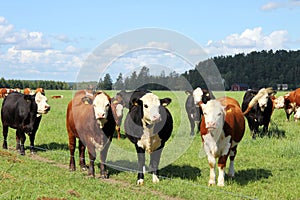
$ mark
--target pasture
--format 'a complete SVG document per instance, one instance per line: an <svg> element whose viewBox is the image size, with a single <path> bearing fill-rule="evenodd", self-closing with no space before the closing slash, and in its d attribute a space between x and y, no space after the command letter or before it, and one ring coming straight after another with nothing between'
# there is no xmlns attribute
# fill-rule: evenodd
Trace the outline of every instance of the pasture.
<svg viewBox="0 0 300 200"><path fill-rule="evenodd" d="M75 152L76 172L69 172L69 161L68 138L65 126L65 119L67 104L71 100L73 91L45 91L52 109L48 114L44 115L37 132L35 144L37 149L37 155L30 155L28 136L25 144L26 148L26 156L20 156L15 150L15 130L9 129L8 141L9 151L0 149L0 199L98 199L102 198L117 199L300 199L300 169L298 165L300 161L300 122L294 122L292 117L290 122L286 122L284 110L275 110L272 117L268 135L252 140L247 123L245 135L238 147L235 162L235 179L225 179L225 187L220 188L216 186L208 187L209 169L207 159L203 150L199 133L194 137L189 137L190 129L184 106L187 95L183 92L172 92L152 91L160 97L171 97L173 101L168 107L174 119L174 131L163 152L160 167L160 181L157 185L152 183L152 177L149 173L145 177L145 183L142 187L136 185L136 156L134 147L127 138L123 137L119 140L114 136L108 155L108 162L110 177L107 181L97 178L87 178L87 172L78 170L78 151ZM227 92L226 95L235 98L241 103L244 92ZM64 99L51 99L51 95L63 95ZM0 123L1 132L0 137L1 147L3 142L2 129L2 124ZM117 91L108 91L109 95L114 95ZM96 168L96 176L99 176L99 169ZM96 162L99 163L99 155L98 153ZM280 92L275 96L284 94ZM222 96L222 93L215 96Z"/></svg>

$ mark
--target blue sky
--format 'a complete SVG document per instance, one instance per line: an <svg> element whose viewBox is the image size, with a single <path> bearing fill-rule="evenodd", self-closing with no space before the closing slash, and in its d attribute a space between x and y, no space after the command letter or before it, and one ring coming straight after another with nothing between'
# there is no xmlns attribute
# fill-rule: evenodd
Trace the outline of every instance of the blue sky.
<svg viewBox="0 0 300 200"><path fill-rule="evenodd" d="M299 50L300 42L300 1L293 0L263 1L259 0L247 1L142 1L55 1L36 1L32 0L24 1L11 0L13 1L2 1L0 8L0 77L7 79L39 79L69 81L77 80L83 66L93 51L103 44L110 44L109 49L115 51L109 56L115 60L107 63L99 68L113 69L114 76L120 72L124 74L129 71L148 63L143 50L140 56L128 52L133 49L114 39L123 34L145 28L157 28L181 35L186 37L183 42L190 40L198 44L209 57L220 55L233 55L239 53L248 53L252 51L285 49L290 50ZM156 43L155 48L160 48L171 51L172 57L178 58L179 47L174 48L174 44L162 41L156 41L157 37L152 39L150 34L147 38L147 45ZM188 66L176 61L170 61L170 53L165 60L158 60L161 64L178 72L188 70ZM124 66L120 64L125 55L129 56ZM101 70L94 73L101 76ZM150 56L152 60L156 56ZM108 69L102 72L110 72Z"/></svg>

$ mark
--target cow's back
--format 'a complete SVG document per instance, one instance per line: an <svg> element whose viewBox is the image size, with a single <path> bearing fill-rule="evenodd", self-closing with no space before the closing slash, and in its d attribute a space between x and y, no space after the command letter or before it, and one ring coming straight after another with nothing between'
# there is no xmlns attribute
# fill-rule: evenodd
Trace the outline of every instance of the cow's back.
<svg viewBox="0 0 300 200"><path fill-rule="evenodd" d="M6 125L16 129L25 127L25 125L30 125L29 129L32 129L33 124L35 119L36 119L37 110L37 106L34 100L34 97L30 95L26 95L19 93L10 93L4 100L2 104L1 113L1 118L3 125ZM31 117L28 116L31 115Z"/></svg>

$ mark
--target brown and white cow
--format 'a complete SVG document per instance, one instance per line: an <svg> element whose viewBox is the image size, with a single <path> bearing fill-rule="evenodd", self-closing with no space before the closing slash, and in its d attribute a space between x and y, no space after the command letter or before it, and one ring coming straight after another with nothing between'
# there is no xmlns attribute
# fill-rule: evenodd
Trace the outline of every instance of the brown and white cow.
<svg viewBox="0 0 300 200"><path fill-rule="evenodd" d="M100 157L101 165L100 163L101 177L104 178L108 178L105 165L108 149L112 140L116 125L111 108L111 99L106 93L102 92L93 93L92 91L81 90L81 91L76 92L73 98L68 105L66 119L66 125L69 139L70 159L69 169L73 171L76 169L75 164L74 154L76 146L76 138L79 138L79 147L80 165L82 169L86 169L85 156L85 147L87 147L89 155L90 162L88 174L90 176L95 176L94 167L94 162L96 158L96 150L100 150Z"/></svg>
<svg viewBox="0 0 300 200"><path fill-rule="evenodd" d="M6 88L0 88L0 98L5 98L5 97L8 93Z"/></svg>
<svg viewBox="0 0 300 200"><path fill-rule="evenodd" d="M203 111L203 116L200 127L200 131L202 139L204 149L207 155L210 168L210 176L208 184L213 186L215 183L215 172L216 158L218 158L218 165L219 173L217 186L224 186L224 171L226 164L227 157L230 156L230 165L228 173L229 178L234 176L234 161L237 151L237 145L241 140L244 134L245 128L245 122L244 117L239 104L235 99L228 97L223 97L215 100L210 100L205 104L201 104Z"/></svg>
<svg viewBox="0 0 300 200"><path fill-rule="evenodd" d="M59 99L63 98L63 95L54 95L50 97L53 99Z"/></svg>
<svg viewBox="0 0 300 200"><path fill-rule="evenodd" d="M275 108L280 109L280 108L284 108L286 115L287 121L289 121L290 115L293 113L295 113L296 116L295 121L297 121L298 117L297 119L298 114L296 114L297 110L300 106L300 88L297 89L288 93L283 96L278 97L274 103L275 103Z"/></svg>

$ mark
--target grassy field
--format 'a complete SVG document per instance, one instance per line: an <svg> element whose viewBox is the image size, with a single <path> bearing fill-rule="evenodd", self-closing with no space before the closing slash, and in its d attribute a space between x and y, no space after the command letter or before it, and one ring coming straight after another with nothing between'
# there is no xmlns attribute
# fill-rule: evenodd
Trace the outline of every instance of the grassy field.
<svg viewBox="0 0 300 200"><path fill-rule="evenodd" d="M117 199L300 199L300 169L298 165L300 161L300 122L286 122L284 110L274 110L270 127L270 136L259 137L255 140L251 139L250 132L247 125L245 136L239 145L235 164L236 176L233 180L226 179L225 187L221 188L216 186L208 187L209 168L205 154L203 150L199 133L194 137L189 136L189 126L184 107L186 96L183 92L153 92L161 97L170 97L174 100L168 107L174 119L174 129L172 137L167 143L162 155L160 175L160 181L157 185L152 183L152 177L149 173L145 177L145 184L141 186L136 186L136 157L134 146L124 137L119 140L114 138L109 151L108 159L110 178L106 180L95 178L87 178L87 172L83 171L69 172L68 166L69 162L68 139L65 124L66 107L72 96L72 91L46 91L52 111L43 116L37 135L35 144L38 149L37 155L30 155L29 148L29 138L27 137L26 144L27 148L25 156L20 156L15 150L15 130L10 129L8 140L9 150L0 150L0 199L98 199L102 198ZM227 92L226 95L235 98L241 103L244 92ZM51 95L60 95L64 95L64 99L50 99ZM114 95L116 91L109 91L109 95ZM78 164L78 152L76 152L76 164ZM0 144L4 141L1 133ZM95 169L98 176L100 169ZM223 96L220 92L217 96ZM99 155L96 162L99 163ZM2 132L2 123L0 127Z"/></svg>

